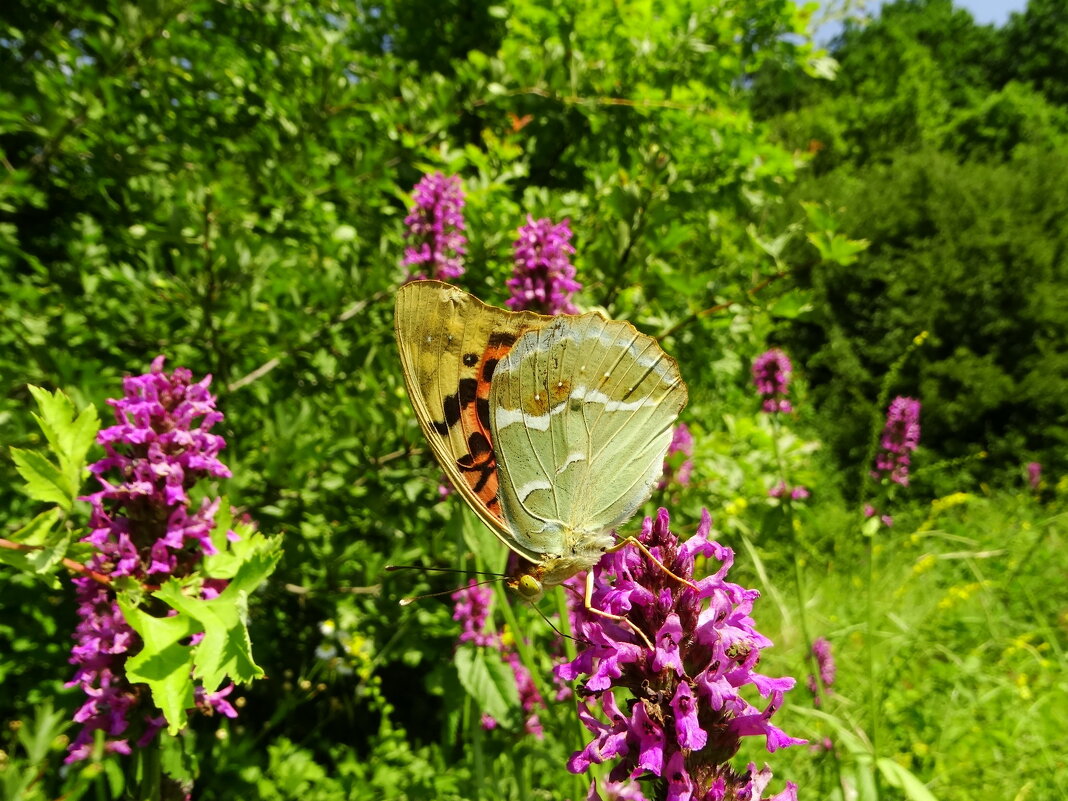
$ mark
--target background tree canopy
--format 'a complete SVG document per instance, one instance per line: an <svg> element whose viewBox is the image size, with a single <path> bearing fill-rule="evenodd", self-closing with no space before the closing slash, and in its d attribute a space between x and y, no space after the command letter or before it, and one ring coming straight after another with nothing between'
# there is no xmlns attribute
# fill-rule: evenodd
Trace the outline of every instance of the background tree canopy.
<svg viewBox="0 0 1068 801"><path fill-rule="evenodd" d="M1067 419L1055 400L1068 386L1068 312L1064 290L1068 266L1063 252L1068 110L1047 69L1063 57L1064 10L1056 3L1034 2L1001 29L979 25L947 0L885 4L878 19L863 27L850 22L831 48L841 67L836 81L815 81L794 68L771 64L755 82L755 108L788 146L813 152L812 169L792 189L796 196L820 201L839 211L843 232L869 240L870 246L851 266L821 265L797 273L800 281L816 293L815 315L779 334L805 356L816 403L833 412L821 432L843 458L858 456L872 391L912 335L929 330L932 342L909 364L907 379L932 406L926 418L926 443L947 458L963 457L980 445L991 458L975 475L1015 474L1021 460L1037 459L1063 470Z"/></svg>
<svg viewBox="0 0 1068 801"><path fill-rule="evenodd" d="M997 576L1055 584L1060 534L1043 522L1068 456L1068 12L1059 0L1033 0L1003 28L981 26L947 0L887 3L869 24L849 23L824 54L805 33L814 10L785 0L575 3L558 0L384 0L372 3L215 0L8 0L0 14L0 429L4 446L38 447L27 384L65 389L79 404L103 405L159 354L212 379L225 417L227 496L267 532L284 534L284 558L265 591L252 599L251 636L267 678L242 691L248 704L222 737L214 720L193 725L200 798L466 798L498 786L503 798L549 797L522 788L560 772L579 735L535 745L512 729L485 733L452 658L457 627L447 598L401 610L397 597L444 589L440 576L383 577L386 563L503 569L503 549L474 535L455 499L440 501L435 467L406 400L391 325L412 186L427 172L460 175L466 195L467 290L502 306L517 228L531 216L571 221L582 308L599 307L657 337L680 364L692 398L684 418L696 434L695 483L654 498L692 529L707 505L783 631L779 668L802 679L809 667L792 608L767 577L791 576L795 557L830 576L812 603L845 648L856 640L851 603L862 540L846 506L866 497L867 457L889 393L923 399L922 460L894 531L919 531L879 587L908 596L917 620L913 645L953 641L962 661L1002 654L990 674L951 673L944 654L923 651L924 681L898 681L887 703L886 753L945 798L969 799L981 788L1016 792L997 756L1011 739L1017 768L1054 795L1063 758L1048 746L1062 722L1051 712L1016 742L1004 729L986 741L974 730L1015 702L1020 674L1034 698L1052 698L1055 671L1038 656L1064 653L1056 600L1042 595L1039 612L995 587L986 598L1008 618L1048 621L981 631L972 617L938 619L934 598L987 587L974 562L954 562L922 592L909 582L923 532L943 529L988 552L1022 519L1038 533L1029 553ZM65 682L74 615L71 593L0 572L0 717L43 732L42 703L76 708ZM798 412L781 430L761 415L750 385L753 358L774 344L794 358ZM46 778L21 798L55 797L73 787L75 772L60 774L61 748L34 761L14 733L6 751ZM0 460L0 509L8 532L36 513L7 459ZM786 471L817 491L812 512L793 521L768 494ZM938 693L982 697L949 722L921 701ZM975 522L964 500L930 509L932 497L1002 490ZM330 672L316 652L344 632L348 673ZM1036 496L1015 497L1033 460L1047 476ZM826 766L801 753L789 768L815 785ZM121 780L97 764L96 793L117 793ZM802 556L777 531L807 530ZM1019 651L1034 647L1037 668L1016 668ZM582 797L589 783L561 788L559 797ZM526 609L519 620L535 631L544 624ZM826 733L802 714L807 737ZM904 671L904 646L886 660Z"/></svg>

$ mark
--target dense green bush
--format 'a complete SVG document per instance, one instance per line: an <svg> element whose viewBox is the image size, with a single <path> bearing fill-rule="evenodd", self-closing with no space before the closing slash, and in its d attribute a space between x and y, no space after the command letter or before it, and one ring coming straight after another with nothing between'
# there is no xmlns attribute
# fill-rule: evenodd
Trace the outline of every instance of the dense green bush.
<svg viewBox="0 0 1068 801"><path fill-rule="evenodd" d="M1064 535L1047 503L1063 497L1066 374L1064 116L1052 77L1004 72L996 35L940 2L889 7L886 26L847 30L837 85L818 79L830 66L802 35L810 12L785 1L574 4L549 0L345 3L295 1L12 2L0 14L0 493L5 537L38 510L17 486L6 447L39 448L26 384L64 388L82 406L120 395L122 376L143 372L156 354L214 378L233 477L217 487L268 534L283 534L284 556L271 581L248 602L252 644L267 677L242 690L238 720L197 720L177 741L199 758L196 799L583 798L589 781L567 776L562 764L582 743L571 702L545 709L546 740L524 736L516 698L494 732L479 727L481 697L455 661L457 627L447 596L401 609L398 598L456 587L453 577L383 571L387 563L503 570L504 548L436 489L440 478L407 402L393 339L393 293L403 279L403 221L417 179L438 170L463 178L469 247L464 287L500 306L517 228L529 215L571 220L583 308L599 307L653 335L678 359L691 396L683 417L696 436L694 482L655 495L687 534L710 507L721 539L738 553L736 581L761 588L776 670L805 678L808 640L824 632L844 654L842 690L833 705L813 713L801 687L788 697L784 729L841 743L837 753L788 755L793 776L830 798L850 798L876 771L871 756L908 768L948 799L1023 792L1057 793L1063 758L1047 746L1058 718L1037 712L1036 734L1016 748L994 703L974 706L993 733L987 741L956 716L957 744L938 732L939 710L924 699L994 689L1007 708L1021 697L1019 674L1038 708L1056 710L1059 601L1043 589L1025 610L1007 578L1045 588L1054 580ZM0 573L2 786L17 798L120 797L124 780L118 759L59 770L76 692L66 689L73 596L6 569ZM924 441L911 507L865 479L880 389L922 398ZM493 612L549 698L552 665L561 646L536 612L500 591ZM748 369L772 340L795 356L794 416L776 421L759 412ZM1047 476L1032 495L928 507L929 495L1008 477L1031 457L1043 461ZM878 646L918 659L914 678L897 655L891 673L867 672L862 662ZM842 501L843 487L898 517L892 533ZM933 592L979 597L989 614L980 629L971 607L931 610ZM878 750L868 746L868 698L889 697ZM767 494L782 481L811 488L813 500L793 506ZM1026 554L1000 552L1007 531L1032 528ZM1007 583L961 590L987 564ZM923 330L931 334L884 386L885 375ZM972 457L985 448L992 458L931 471L939 457ZM872 612L857 601L864 586L880 600ZM990 776L1009 752L1015 770ZM759 744L736 761L767 759ZM1006 655L986 672L985 649ZM340 662L321 656L325 645L342 649ZM945 665L968 662L964 679Z"/></svg>
<svg viewBox="0 0 1068 801"><path fill-rule="evenodd" d="M1035 3L1003 29L977 25L968 14L945 0L904 0L885 6L869 26L849 24L831 48L840 65L835 82L817 82L793 68L770 67L755 83L756 106L787 146L812 152L812 171L792 191L792 198L822 204L839 215L843 232L871 244L850 265L814 263L796 273L818 298L811 316L779 333L808 366L814 400L829 413L820 431L843 461L864 453L875 387L914 336L928 330L932 339L910 359L895 389L924 399L924 442L936 459L972 458L971 475L1015 482L1030 459L1062 470L1065 415L1050 400L1063 392L1068 341L1062 297L1066 278L1063 184L1068 156L1068 112L1041 77L1057 46L1019 47L1023 36L1042 43L1058 17L1048 4ZM990 459L982 466L973 458L985 451ZM803 264L804 253L790 258Z"/></svg>
<svg viewBox="0 0 1068 801"><path fill-rule="evenodd" d="M1010 162L985 165L957 162L952 156L935 152L901 155L888 164L857 170L835 170L806 187L840 212L845 232L870 238L871 246L850 266L820 264L800 275L814 289L818 313L794 328L790 338L808 371L812 401L825 415L822 433L846 462L862 457L875 389L914 337L927 330L931 337L908 361L894 389L924 399L924 442L945 458L961 458L988 451L990 465L972 464L975 475L990 475L991 467L1015 481L1026 461L1040 460L1056 474L1064 469L1065 417L1057 398L1068 390L1068 315L1063 300L1068 264L1059 245L1068 238L1064 221L1068 206L1068 151L1052 153L1029 148Z"/></svg>

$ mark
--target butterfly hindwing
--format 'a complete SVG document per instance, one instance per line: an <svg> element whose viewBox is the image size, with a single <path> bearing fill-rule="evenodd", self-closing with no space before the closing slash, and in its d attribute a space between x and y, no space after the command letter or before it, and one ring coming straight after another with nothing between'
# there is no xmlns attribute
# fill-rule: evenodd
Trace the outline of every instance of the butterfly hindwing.
<svg viewBox="0 0 1068 801"><path fill-rule="evenodd" d="M578 317L560 317L551 324L524 333L497 368L490 394L492 435L497 447L502 512L522 545L539 553L561 554L568 543L565 532L596 536L623 524L647 500L660 474L675 420L688 398L675 361L661 350L657 342L623 321L609 321L594 313Z"/></svg>

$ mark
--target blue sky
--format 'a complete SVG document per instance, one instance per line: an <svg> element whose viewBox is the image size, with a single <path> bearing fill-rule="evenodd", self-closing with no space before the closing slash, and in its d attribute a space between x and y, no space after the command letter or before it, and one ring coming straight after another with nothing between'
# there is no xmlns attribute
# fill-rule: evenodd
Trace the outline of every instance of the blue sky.
<svg viewBox="0 0 1068 801"><path fill-rule="evenodd" d="M953 0L954 5L968 10L978 24L991 24L1002 26L1007 22L1011 13L1023 11L1027 4L1027 0ZM818 29L815 37L817 42L824 45L841 30L841 23L835 22L825 24ZM866 14L872 17L877 16L879 7L883 4L881 0L868 0L863 7Z"/></svg>
<svg viewBox="0 0 1068 801"><path fill-rule="evenodd" d="M1008 20L1010 12L1023 10L1026 5L1026 0L955 0L955 5L963 7L970 11L978 23L1002 25Z"/></svg>

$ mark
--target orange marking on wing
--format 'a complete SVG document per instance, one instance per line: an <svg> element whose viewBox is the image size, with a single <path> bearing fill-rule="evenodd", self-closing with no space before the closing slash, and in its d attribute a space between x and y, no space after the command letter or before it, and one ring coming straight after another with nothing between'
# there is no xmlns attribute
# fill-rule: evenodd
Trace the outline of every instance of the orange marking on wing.
<svg viewBox="0 0 1068 801"><path fill-rule="evenodd" d="M460 408L460 420L467 437L469 451L457 460L457 466L472 491L492 514L503 522L498 496L499 483L495 453L493 446L489 412L489 399L492 376L497 363L507 354L516 339L510 335L499 335L491 339L476 366L476 387L473 402L469 402Z"/></svg>

